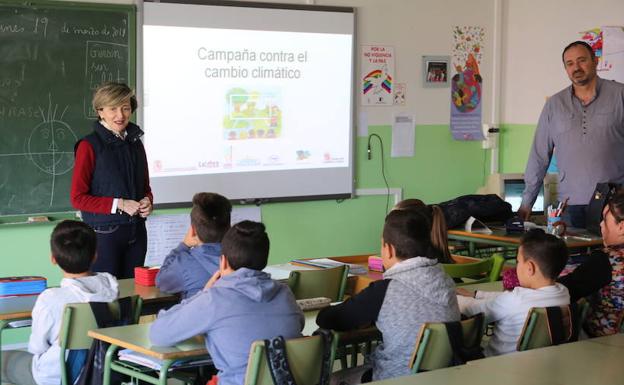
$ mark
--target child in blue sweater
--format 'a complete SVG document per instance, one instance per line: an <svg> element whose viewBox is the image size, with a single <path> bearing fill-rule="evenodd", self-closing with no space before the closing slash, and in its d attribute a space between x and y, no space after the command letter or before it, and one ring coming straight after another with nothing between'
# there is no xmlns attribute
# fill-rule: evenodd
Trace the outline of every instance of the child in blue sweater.
<svg viewBox="0 0 624 385"><path fill-rule="evenodd" d="M231 204L227 198L215 193L202 192L194 195L191 213L191 225L183 240L165 259L156 278L156 286L162 291L168 293L181 293L183 299L190 297L202 289L210 278L219 268L219 259L221 255L221 241L226 231L230 228Z"/></svg>
<svg viewBox="0 0 624 385"><path fill-rule="evenodd" d="M150 328L150 339L153 344L161 346L171 346L184 340L200 334L205 336L206 346L218 371L218 385L243 385L250 347L253 341L273 338L280 335L286 338L300 337L304 324L303 314L298 306L292 293L287 286L271 279L267 273L262 272L268 262L269 240L263 224L249 221L242 221L231 228L225 235L222 241L222 255L219 262L219 269L211 278L201 292L167 311L162 311Z"/></svg>

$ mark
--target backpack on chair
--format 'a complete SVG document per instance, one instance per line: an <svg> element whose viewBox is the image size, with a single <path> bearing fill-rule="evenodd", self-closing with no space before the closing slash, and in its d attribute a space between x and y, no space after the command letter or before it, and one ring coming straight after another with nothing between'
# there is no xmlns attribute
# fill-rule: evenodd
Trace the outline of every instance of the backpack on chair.
<svg viewBox="0 0 624 385"><path fill-rule="evenodd" d="M135 317L135 307L133 303L133 297L125 297L117 300L119 307L119 315L112 314L109 303L103 302L90 302L89 304L99 328L128 325L136 322ZM79 377L75 383L77 385L103 385L103 380L105 359L107 350L110 344L99 340L94 339L87 356L85 365L82 370ZM122 382L127 381L128 377L118 373L113 372L111 375L111 384L119 384Z"/></svg>

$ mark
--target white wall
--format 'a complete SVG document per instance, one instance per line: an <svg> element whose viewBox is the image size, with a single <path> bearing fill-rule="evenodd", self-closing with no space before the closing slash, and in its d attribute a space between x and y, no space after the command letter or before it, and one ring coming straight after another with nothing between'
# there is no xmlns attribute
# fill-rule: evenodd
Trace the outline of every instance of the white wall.
<svg viewBox="0 0 624 385"><path fill-rule="evenodd" d="M358 114L362 107L367 114L369 125L389 125L394 112L403 111L415 114L417 124L448 124L450 119L450 88L422 88L422 55L450 55L452 42L452 26L460 26L475 25L484 27L486 32L485 48L480 70L484 80L483 117L489 117L491 112L491 92L493 13L493 0L473 0L469 2L454 0L425 1L421 0L316 0L313 4L356 7L358 59L360 46L374 44L395 46L395 83L407 83L407 97L405 106L360 106L359 93L355 99ZM130 3L139 3L133 0L81 0L91 2ZM308 4L313 2L302 0L278 0L273 2L296 4ZM360 77L360 64L358 60L355 73Z"/></svg>
<svg viewBox="0 0 624 385"><path fill-rule="evenodd" d="M395 63L395 82L407 84L407 94L406 105L402 107L398 106L360 106L357 99L358 111L364 108L369 118L369 125L390 124L394 112L403 111L415 114L417 124L448 124L450 119L450 88L422 88L422 55L451 55L452 41L452 26L460 26L475 25L484 27L486 33L485 48L480 70L484 80L483 116L488 118L491 110L491 84L492 62L493 0L474 0L467 2L455 0L421 1L399 0L329 0L315 2L320 5L329 5L352 6L357 8L357 45L382 44L394 46L396 58ZM359 56L355 73L360 74Z"/></svg>
<svg viewBox="0 0 624 385"><path fill-rule="evenodd" d="M483 121L488 122L492 113L493 41L495 0L441 0L435 1L411 0L275 0L279 3L348 6L357 8L357 45L382 44L394 46L396 55L395 82L407 83L407 98L405 107L360 106L356 97L357 112L366 111L370 125L390 124L393 112L404 111L415 114L417 124L449 124L449 88L436 89L422 88L421 75L421 56L426 55L450 55L452 41L451 28L455 25L476 25L485 27L486 39L481 71L484 80ZM563 69L560 57L563 47L572 41L579 39L581 31L606 25L624 25L624 0L499 0L503 10L502 31L502 75L500 100L501 106L501 123L536 124L546 97L569 85ZM113 3L135 3L140 0L107 0ZM356 74L360 74L359 60L356 66ZM81 1L98 2L94 0Z"/></svg>
<svg viewBox="0 0 624 385"><path fill-rule="evenodd" d="M536 124L546 97L554 94L570 84L562 65L561 56L562 50L567 44L580 38L579 32L602 26L624 26L624 0L596 0L592 1L570 0L547 1L543 0L504 0L503 74L502 107L502 121L506 123L523 124Z"/></svg>

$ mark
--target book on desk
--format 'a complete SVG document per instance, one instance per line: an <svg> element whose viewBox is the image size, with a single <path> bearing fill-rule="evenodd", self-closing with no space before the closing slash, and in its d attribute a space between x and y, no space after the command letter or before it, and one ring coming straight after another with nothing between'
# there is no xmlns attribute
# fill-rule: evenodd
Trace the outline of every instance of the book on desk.
<svg viewBox="0 0 624 385"><path fill-rule="evenodd" d="M140 353L130 349L124 349L119 351L118 360L133 363L158 371L162 368L163 360ZM205 358L203 359L197 359L189 361L181 360L174 363L169 370L179 369L183 367L200 366L208 365L212 364L212 358Z"/></svg>
<svg viewBox="0 0 624 385"><path fill-rule="evenodd" d="M293 263L307 265L316 267L321 268L332 268L339 267L345 265L349 266L349 273L355 275L365 275L369 272L366 267L358 264L340 262L329 258L318 258L316 259L296 259L292 261Z"/></svg>

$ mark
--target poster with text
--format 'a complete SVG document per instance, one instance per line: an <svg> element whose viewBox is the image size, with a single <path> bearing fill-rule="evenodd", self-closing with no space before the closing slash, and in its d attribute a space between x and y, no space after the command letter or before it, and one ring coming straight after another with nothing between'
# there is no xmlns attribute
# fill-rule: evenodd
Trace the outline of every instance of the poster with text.
<svg viewBox="0 0 624 385"><path fill-rule="evenodd" d="M481 105L483 80L479 70L485 33L484 28L476 26L454 26L453 31L452 67L451 90L451 108L450 127L452 135L455 140L484 140L482 129L482 110Z"/></svg>
<svg viewBox="0 0 624 385"><path fill-rule="evenodd" d="M362 99L362 105L393 105L393 99L394 58L394 51L393 47L387 46L371 45L362 47L360 88Z"/></svg>

